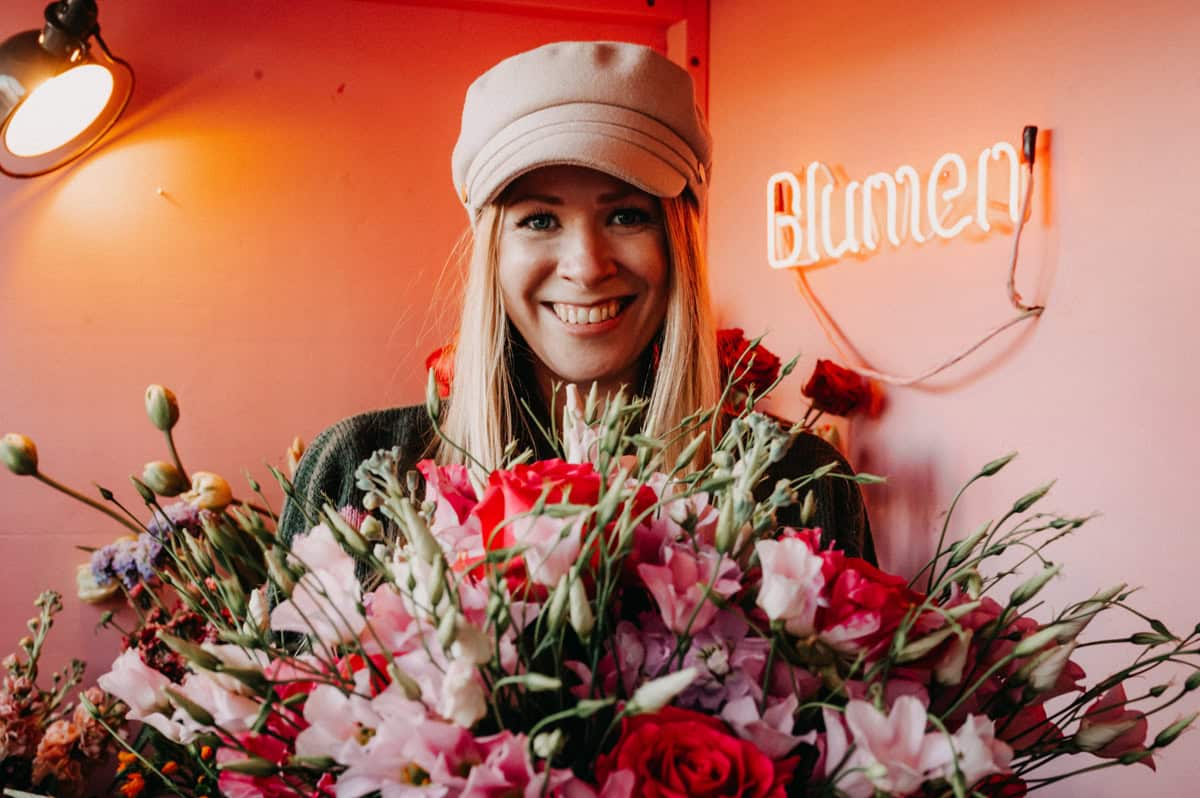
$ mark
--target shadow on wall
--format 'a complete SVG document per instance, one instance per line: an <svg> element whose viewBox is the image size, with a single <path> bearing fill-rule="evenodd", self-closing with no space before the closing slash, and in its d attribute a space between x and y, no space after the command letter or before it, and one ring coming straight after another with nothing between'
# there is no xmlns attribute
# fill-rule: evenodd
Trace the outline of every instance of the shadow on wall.
<svg viewBox="0 0 1200 798"><path fill-rule="evenodd" d="M935 459L933 455L912 456L903 462L876 456L869 430L858 430L852 460L856 471L886 475L887 483L866 487L866 498L872 530L880 565L889 571L909 577L931 558L936 545L938 524L946 508L934 506L937 487Z"/></svg>

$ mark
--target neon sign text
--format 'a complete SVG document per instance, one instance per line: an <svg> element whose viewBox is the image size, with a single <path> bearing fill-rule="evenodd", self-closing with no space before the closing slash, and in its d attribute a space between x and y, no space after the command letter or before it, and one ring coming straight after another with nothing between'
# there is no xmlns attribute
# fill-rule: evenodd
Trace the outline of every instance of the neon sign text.
<svg viewBox="0 0 1200 798"><path fill-rule="evenodd" d="M983 232L990 232L988 182L992 162L1008 161L1008 214L1015 225L1019 216L1020 160L1016 149L1005 141L983 149L976 160L974 212L950 219L968 190L968 165L958 153L945 153L935 161L923 190L919 173L911 165L902 165L893 172L879 172L846 184L842 191L840 240L835 241L834 218L836 181L831 169L819 161L809 163L802 179L792 172L776 172L767 181L767 247L769 264L774 268L786 268L836 260L847 255L877 252L882 242L877 216L881 207L884 215L883 233L894 248L908 238L920 244L934 237L951 240L973 223Z"/></svg>

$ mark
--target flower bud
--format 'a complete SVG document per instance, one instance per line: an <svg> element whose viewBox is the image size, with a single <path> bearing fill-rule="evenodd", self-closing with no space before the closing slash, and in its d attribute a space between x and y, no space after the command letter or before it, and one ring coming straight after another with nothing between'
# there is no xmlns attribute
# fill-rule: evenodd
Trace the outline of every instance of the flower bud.
<svg viewBox="0 0 1200 798"><path fill-rule="evenodd" d="M216 722L212 714L205 708L174 689L167 687L162 691L170 698L171 702L184 711L197 723L206 727L213 727Z"/></svg>
<svg viewBox="0 0 1200 798"><path fill-rule="evenodd" d="M15 474L21 476L37 474L38 469L38 456L36 446L31 439L24 435L13 433L7 433L0 440L0 457L7 468Z"/></svg>
<svg viewBox="0 0 1200 798"><path fill-rule="evenodd" d="M262 695L268 692L271 687L271 683L261 670L253 667L240 667L225 665L220 668L221 673L235 679L245 685L253 694Z"/></svg>
<svg viewBox="0 0 1200 798"><path fill-rule="evenodd" d="M384 531L383 526L379 520L373 516L367 515L360 524L359 532L369 541L381 541L384 536Z"/></svg>
<svg viewBox="0 0 1200 798"><path fill-rule="evenodd" d="M1025 657L1037 652L1050 642L1056 640L1061 631L1057 625L1051 625L1040 629L1017 643L1012 652L1014 657Z"/></svg>
<svg viewBox="0 0 1200 798"><path fill-rule="evenodd" d="M354 554L360 556L366 555L371 551L371 547L363 536L330 504L325 504L322 509L323 514L333 536L347 547Z"/></svg>
<svg viewBox="0 0 1200 798"><path fill-rule="evenodd" d="M286 564L286 552L277 545L268 549L265 556L270 581L282 592L285 597L290 598L295 587L296 582Z"/></svg>
<svg viewBox="0 0 1200 798"><path fill-rule="evenodd" d="M226 771L258 777L267 777L275 774L278 770L277 765L269 760L258 757L251 757L219 764L218 768L222 771Z"/></svg>
<svg viewBox="0 0 1200 798"><path fill-rule="evenodd" d="M147 387L145 394L145 406L147 414L152 424L157 428L163 431L169 431L175 426L179 417L179 409L176 397L173 392L161 385L153 384Z"/></svg>
<svg viewBox="0 0 1200 798"><path fill-rule="evenodd" d="M180 470L172 463L164 461L153 461L145 464L142 476L142 482L156 494L165 497L174 497L187 490L190 486Z"/></svg>
<svg viewBox="0 0 1200 798"><path fill-rule="evenodd" d="M1098 722L1089 724L1080 728L1079 732L1074 736L1074 741L1081 751L1092 752L1099 751L1134 727L1139 722L1136 718L1113 722Z"/></svg>
<svg viewBox="0 0 1200 798"><path fill-rule="evenodd" d="M802 526L808 526L811 522L814 516L816 508L816 501L814 492L811 489L806 492L800 512L800 522Z"/></svg>
<svg viewBox="0 0 1200 798"><path fill-rule="evenodd" d="M1009 602L1010 606L1020 606L1035 597L1048 581L1060 572L1062 565L1061 564L1049 566L1020 585L1011 593Z"/></svg>
<svg viewBox="0 0 1200 798"><path fill-rule="evenodd" d="M955 626L947 625L904 646L896 655L896 662L903 663L914 661L920 659L929 653L955 632Z"/></svg>
<svg viewBox="0 0 1200 798"><path fill-rule="evenodd" d="M570 624L582 641L587 641L595 624L595 618L587 596L585 588L581 579L573 579L569 589L569 618Z"/></svg>
<svg viewBox="0 0 1200 798"><path fill-rule="evenodd" d="M1077 643L1073 641L1066 644L1054 646L1035 657L1018 672L1027 679L1030 688L1036 693L1046 692L1055 686L1076 647Z"/></svg>
<svg viewBox="0 0 1200 798"><path fill-rule="evenodd" d="M155 496L154 491L141 480L130 474L130 480L141 498L148 505L152 505L155 501ZM111 501L111 498L105 497L107 500Z"/></svg>
<svg viewBox="0 0 1200 798"><path fill-rule="evenodd" d="M569 595L569 577L562 577L551 593L546 609L549 628L552 633L556 633L561 626Z"/></svg>
<svg viewBox="0 0 1200 798"><path fill-rule="evenodd" d="M668 704L694 681L697 672L693 666L644 683L633 693L628 709L628 714L655 713Z"/></svg>
<svg viewBox="0 0 1200 798"><path fill-rule="evenodd" d="M399 686L409 700L417 701L421 698L422 692L419 684L406 673L393 661L387 667L387 671L393 683Z"/></svg>
<svg viewBox="0 0 1200 798"><path fill-rule="evenodd" d="M1011 513L1015 515L1025 512L1034 504L1046 495L1056 482L1054 480L1031 491L1017 500L1012 507Z"/></svg>
<svg viewBox="0 0 1200 798"><path fill-rule="evenodd" d="M295 436L288 448L285 455L286 463L289 475L294 478L301 458L306 448L304 441L300 436Z"/></svg>
<svg viewBox="0 0 1200 798"><path fill-rule="evenodd" d="M200 646L160 630L155 635L172 650L182 656L191 664L204 670L215 671L221 668L221 660Z"/></svg>
<svg viewBox="0 0 1200 798"><path fill-rule="evenodd" d="M1155 739L1152 747L1157 748L1164 747L1170 744L1197 719L1200 713L1193 713L1193 714L1176 721L1158 734Z"/></svg>
<svg viewBox="0 0 1200 798"><path fill-rule="evenodd" d="M233 500L231 488L224 478L214 473L201 471L192 474L192 489L181 495L182 499L197 509L219 512L225 509Z"/></svg>
<svg viewBox="0 0 1200 798"><path fill-rule="evenodd" d="M448 612L438 624L437 633L437 638L439 643L444 650L449 650L455 639L457 631L458 621L456 613L452 612Z"/></svg>
<svg viewBox="0 0 1200 798"><path fill-rule="evenodd" d="M565 742L565 737L561 729L556 729L551 732L538 734L533 738L532 745L534 754L541 759L550 759L561 751Z"/></svg>

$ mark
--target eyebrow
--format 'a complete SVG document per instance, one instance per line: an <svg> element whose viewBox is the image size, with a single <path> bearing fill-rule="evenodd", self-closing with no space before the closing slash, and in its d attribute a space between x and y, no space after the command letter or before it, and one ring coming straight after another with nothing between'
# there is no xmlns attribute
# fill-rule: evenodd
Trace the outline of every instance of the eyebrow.
<svg viewBox="0 0 1200 798"><path fill-rule="evenodd" d="M520 193L508 199L508 204L515 204L528 201L534 201L553 206L560 206L564 204L564 200L560 197L552 195L535 193ZM615 192L603 194L598 197L599 204L609 204L623 200L634 194L637 190L631 187L621 189Z"/></svg>

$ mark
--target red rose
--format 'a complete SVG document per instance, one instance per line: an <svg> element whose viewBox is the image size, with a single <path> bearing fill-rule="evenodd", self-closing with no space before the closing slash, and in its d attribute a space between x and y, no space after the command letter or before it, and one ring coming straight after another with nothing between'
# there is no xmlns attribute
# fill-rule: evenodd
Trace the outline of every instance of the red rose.
<svg viewBox="0 0 1200 798"><path fill-rule="evenodd" d="M425 361L426 370L433 370L437 384L439 396L444 399L449 396L454 374L454 361L456 349L456 344L451 342L435 350L428 355Z"/></svg>
<svg viewBox="0 0 1200 798"><path fill-rule="evenodd" d="M795 758L776 762L750 743L731 734L725 724L717 718L673 707L667 707L656 713L623 718L622 733L615 747L597 760L596 775L601 786L613 774L622 770L631 772L637 781L631 794L653 798L702 798L706 796L744 796L756 798L783 798L796 765Z"/></svg>
<svg viewBox="0 0 1200 798"><path fill-rule="evenodd" d="M590 463L570 464L560 459L552 459L492 472L485 494L470 512L479 519L484 548L490 551L522 545L528 547L523 556L512 560L505 573L514 594L526 584L526 563L533 581L541 585L554 585L579 556L582 540L582 528L563 536L563 529L571 520L546 516L521 518L513 522L503 523L531 510L545 492L547 505L567 500L579 504L595 504L599 499L600 477Z"/></svg>
<svg viewBox="0 0 1200 798"><path fill-rule="evenodd" d="M753 385L759 395L778 378L780 367L780 358L761 345L751 348L750 343L744 336L742 328L731 328L718 331L718 349L720 366L723 380L728 380L732 374L738 378L733 384L734 390L746 394Z"/></svg>
<svg viewBox="0 0 1200 798"><path fill-rule="evenodd" d="M870 408L873 402L873 392L869 381L857 373L827 360L818 360L813 372L808 382L802 389L802 393L809 398L816 409L838 416L846 417L861 410Z"/></svg>

